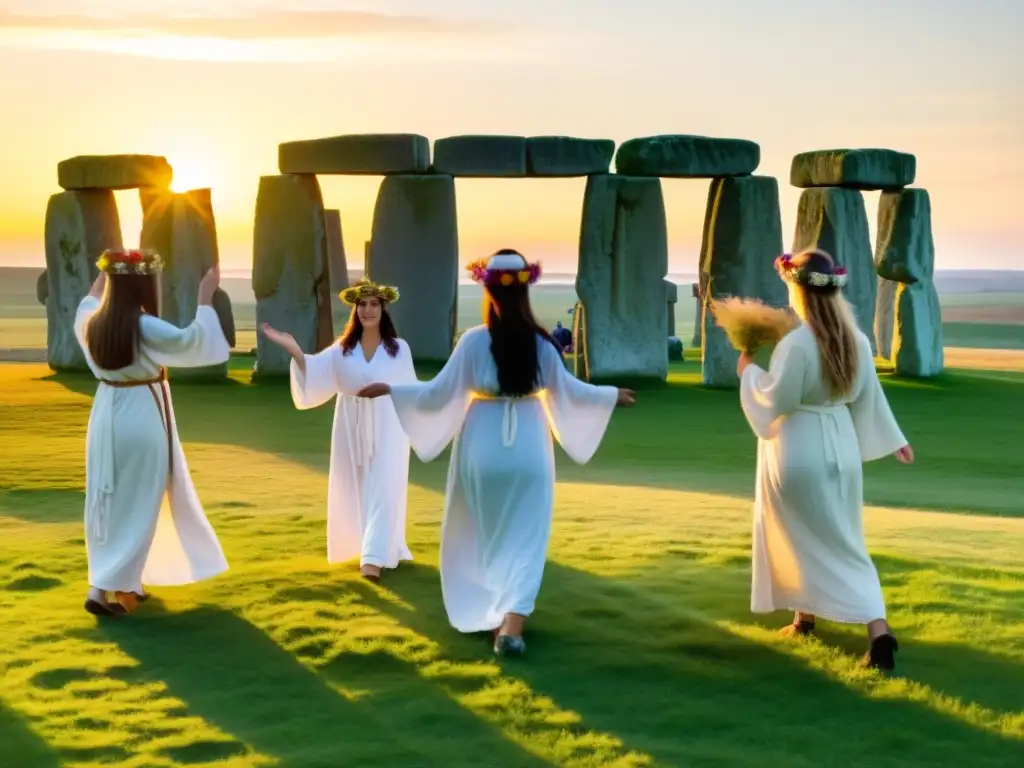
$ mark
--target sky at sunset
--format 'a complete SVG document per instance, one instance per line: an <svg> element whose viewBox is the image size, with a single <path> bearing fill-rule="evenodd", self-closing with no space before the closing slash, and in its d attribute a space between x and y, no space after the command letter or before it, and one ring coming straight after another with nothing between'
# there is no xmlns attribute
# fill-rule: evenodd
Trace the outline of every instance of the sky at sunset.
<svg viewBox="0 0 1024 768"><path fill-rule="evenodd" d="M44 213L60 159L79 154L144 153L165 155L175 168L176 187L212 186L223 261L230 268L248 267L258 177L276 172L278 142L348 133L413 132L435 138L466 133L599 136L617 141L664 132L754 139L762 148L761 172L781 181L784 230L791 239L799 192L788 184L790 159L799 151L837 147L889 147L917 154L917 183L931 192L938 268L1024 268L1024 1L1004 0L411 0L273 2L254 0L0 0L0 172L0 264L43 265ZM504 246L516 247L558 269L574 269L584 180L462 180L457 181L461 257L466 260ZM664 185L674 271L691 271L699 248L707 181L667 180ZM326 206L340 209L350 266L360 266L379 179L321 177ZM117 194L127 246L137 242L141 218L136 192ZM877 195L867 195L872 230Z"/></svg>

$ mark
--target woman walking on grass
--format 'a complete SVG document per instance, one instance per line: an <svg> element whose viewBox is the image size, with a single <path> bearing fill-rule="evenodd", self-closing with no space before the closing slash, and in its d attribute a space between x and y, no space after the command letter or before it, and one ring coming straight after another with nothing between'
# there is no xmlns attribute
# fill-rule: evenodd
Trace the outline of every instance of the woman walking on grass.
<svg viewBox="0 0 1024 768"><path fill-rule="evenodd" d="M863 488L862 463L893 455L902 463L912 463L914 454L892 415L875 370L870 342L857 326L851 308L840 291L848 277L826 252L815 250L776 260L776 269L789 288L790 304L803 323L778 343L766 372L742 354L738 364L743 412L758 439L753 546L752 612L766 613L781 609L795 610L794 622L782 631L795 636L813 634L816 617L833 621L868 625L869 647L862 663L875 669L893 670L898 644L888 625L878 574L866 548L863 533Z"/></svg>
<svg viewBox="0 0 1024 768"><path fill-rule="evenodd" d="M213 267L200 282L196 318L184 330L159 319L161 258L155 251L106 251L97 263L101 272L77 310L75 332L89 366L100 383L94 399L87 432L85 525L90 584L85 609L97 616L129 614L146 595L142 585L179 586L207 579L224 572L228 567L222 549L198 499L178 436L165 367L202 367L226 362L231 351L211 302L219 283L219 269Z"/></svg>
<svg viewBox="0 0 1024 768"><path fill-rule="evenodd" d="M400 561L413 559L406 543L406 513L410 446L389 399L373 402L353 396L361 388L375 381L406 383L417 381L408 344L398 337L387 307L399 299L398 289L364 280L343 291L339 297L352 308L347 327L337 343L318 353L306 356L290 334L262 325L264 335L291 355L291 396L297 409L314 409L337 395L333 425L327 507L327 557L332 564L359 557L362 577L377 583L384 568L395 569Z"/></svg>
<svg viewBox="0 0 1024 768"><path fill-rule="evenodd" d="M615 406L635 403L632 391L583 383L567 372L555 341L538 324L531 310L528 287L540 277L539 264L529 264L517 251L503 250L469 268L474 280L484 285L484 324L463 333L443 370L431 382L398 384L374 383L359 392L369 399L390 394L400 421L418 456L426 462L435 458L454 439L447 485L440 562L443 598L451 625L461 632L491 632L496 654L523 654L523 624L533 610L542 579L551 524L555 475L552 431L572 460L586 464L597 449Z"/></svg>

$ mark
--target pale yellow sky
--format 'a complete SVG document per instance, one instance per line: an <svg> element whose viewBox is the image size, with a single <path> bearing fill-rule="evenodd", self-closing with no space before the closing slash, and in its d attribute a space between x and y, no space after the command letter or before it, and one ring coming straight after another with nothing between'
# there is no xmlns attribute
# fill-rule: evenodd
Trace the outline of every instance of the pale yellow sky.
<svg viewBox="0 0 1024 768"><path fill-rule="evenodd" d="M519 0L445 0L303 3L164 0L160 12L128 13L141 4L120 0L0 0L0 102L6 106L0 129L0 263L43 264L43 218L48 196L56 191L56 163L70 155L132 152L165 154L175 167L177 186L212 186L225 264L245 268L250 260L254 201L259 175L275 173L278 142L353 132L417 132L432 138L461 133L562 134L623 139L658 133L692 133L750 138L762 144L761 173L780 177L785 232L792 233L798 192L787 185L791 155L812 148L883 145L918 155L918 182L931 191L939 266L1024 268L1024 218L1020 214L1024 176L1024 68L1018 42L1024 35L1020 5L1002 0L857 2L857 13L813 0L741 0L604 2ZM584 180L458 180L460 246L465 259L505 245L527 249L564 269L573 268ZM707 182L664 182L674 270L690 270L699 244ZM325 203L341 210L350 263L360 265L379 178L322 178ZM127 241L136 240L141 216L134 192L118 194ZM872 220L877 196L867 196Z"/></svg>

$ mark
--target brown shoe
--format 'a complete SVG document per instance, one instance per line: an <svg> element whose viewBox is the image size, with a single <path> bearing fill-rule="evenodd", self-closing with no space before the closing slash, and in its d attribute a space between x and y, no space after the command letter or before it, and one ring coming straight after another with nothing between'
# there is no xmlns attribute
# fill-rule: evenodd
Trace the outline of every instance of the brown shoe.
<svg viewBox="0 0 1024 768"><path fill-rule="evenodd" d="M380 582L381 572L381 568L374 565L366 564L361 566L360 571L363 578L375 584Z"/></svg>

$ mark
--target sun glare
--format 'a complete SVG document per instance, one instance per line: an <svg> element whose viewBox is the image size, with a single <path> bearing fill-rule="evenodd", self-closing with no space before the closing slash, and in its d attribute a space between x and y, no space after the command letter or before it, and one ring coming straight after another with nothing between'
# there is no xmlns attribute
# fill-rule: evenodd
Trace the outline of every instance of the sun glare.
<svg viewBox="0 0 1024 768"><path fill-rule="evenodd" d="M214 174L211 167L200 156L190 153L174 153L166 156L173 169L172 191L179 193L197 189L210 188L214 185Z"/></svg>

